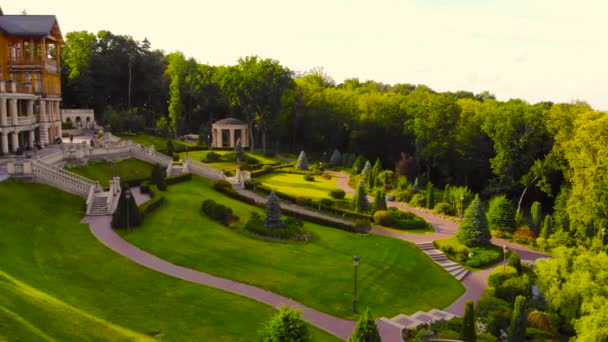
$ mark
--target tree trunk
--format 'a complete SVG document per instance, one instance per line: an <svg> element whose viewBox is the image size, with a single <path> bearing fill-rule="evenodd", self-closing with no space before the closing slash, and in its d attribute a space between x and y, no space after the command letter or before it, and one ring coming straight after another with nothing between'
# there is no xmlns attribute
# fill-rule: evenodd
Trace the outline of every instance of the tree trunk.
<svg viewBox="0 0 608 342"><path fill-rule="evenodd" d="M517 212L518 214L520 211L522 202L525 194L529 186L533 184L539 177L540 176L536 176L530 183L528 183L524 189L521 195L518 203Z"/></svg>

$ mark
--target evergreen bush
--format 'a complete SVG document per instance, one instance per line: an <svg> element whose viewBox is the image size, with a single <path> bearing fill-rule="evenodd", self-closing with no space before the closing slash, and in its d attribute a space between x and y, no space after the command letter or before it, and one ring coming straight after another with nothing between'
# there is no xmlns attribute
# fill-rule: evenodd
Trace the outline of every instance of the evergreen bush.
<svg viewBox="0 0 608 342"><path fill-rule="evenodd" d="M429 209L433 209L434 207L434 187L432 183L430 182L428 182L426 188L426 193L425 197L426 199L426 208Z"/></svg>
<svg viewBox="0 0 608 342"><path fill-rule="evenodd" d="M329 163L332 166L337 166L341 165L342 160L342 156L339 150L337 149L335 149L330 158Z"/></svg>
<svg viewBox="0 0 608 342"><path fill-rule="evenodd" d="M508 258L507 265L513 267L517 270L518 273L521 273L522 269L521 261L519 256L515 251L511 251L511 252Z"/></svg>
<svg viewBox="0 0 608 342"><path fill-rule="evenodd" d="M475 319L474 304L472 300L470 300L465 303L465 309L462 328L460 334L460 340L467 342L476 342Z"/></svg>
<svg viewBox="0 0 608 342"><path fill-rule="evenodd" d="M374 209L377 210L387 210L387 205L385 196L384 192L380 189L379 189L375 191L374 204Z"/></svg>
<svg viewBox="0 0 608 342"><path fill-rule="evenodd" d="M139 226L143 221L143 217L140 212L136 203L135 198L132 194L129 200L127 200L126 195L126 189L128 189L128 186L123 186L115 212L113 214L111 224L112 228L117 229L122 229L133 228ZM128 209L128 215L126 214Z"/></svg>
<svg viewBox="0 0 608 342"><path fill-rule="evenodd" d="M368 184L369 182L370 175L371 171L371 165L369 161L366 161L362 171L361 170L362 179L365 183L363 184Z"/></svg>
<svg viewBox="0 0 608 342"><path fill-rule="evenodd" d="M331 197L335 199L344 199L346 195L346 194L343 190L339 189L334 189L329 192L330 197Z"/></svg>
<svg viewBox="0 0 608 342"><path fill-rule="evenodd" d="M211 151L206 154L206 161L209 162L215 162L220 160L221 159L221 155L220 154L213 151Z"/></svg>
<svg viewBox="0 0 608 342"><path fill-rule="evenodd" d="M359 155L355 160L352 167L353 167L353 170L354 174L361 174L364 168L365 162L366 164L366 160L363 156Z"/></svg>
<svg viewBox="0 0 608 342"><path fill-rule="evenodd" d="M542 223L542 213L541 206L540 202L536 201L532 203L530 211L531 224L530 227L532 231L533 231L535 236L538 236L540 233Z"/></svg>
<svg viewBox="0 0 608 342"><path fill-rule="evenodd" d="M378 177L383 170L381 162L379 158L375 161L375 163L370 173L370 176L368 180L368 188L373 188L376 186L376 182Z"/></svg>
<svg viewBox="0 0 608 342"><path fill-rule="evenodd" d="M218 203L211 199L207 199L202 202L202 211L213 220L220 222L225 225L229 225L232 222L238 220L238 217L234 216L231 208Z"/></svg>
<svg viewBox="0 0 608 342"><path fill-rule="evenodd" d="M369 309L367 307L360 317L357 325L354 330L352 335L347 342L381 342L381 338L377 327L374 319L371 314Z"/></svg>
<svg viewBox="0 0 608 342"><path fill-rule="evenodd" d="M305 175L304 176L304 180L307 181L311 182L314 181L314 176L309 174Z"/></svg>
<svg viewBox="0 0 608 342"><path fill-rule="evenodd" d="M306 342L311 341L310 333L307 325L301 318L301 313L294 309L285 307L283 308L265 324L264 328L260 332L260 342Z"/></svg>
<svg viewBox="0 0 608 342"><path fill-rule="evenodd" d="M359 183L357 189L357 191L355 199L355 211L360 212L365 212L368 210L369 206L365 185L365 181L362 179Z"/></svg>
<svg viewBox="0 0 608 342"><path fill-rule="evenodd" d="M505 195L499 195L491 199L488 210L487 217L488 224L490 229L509 232L513 232L515 225L515 211L513 205L511 201L507 199Z"/></svg>
<svg viewBox="0 0 608 342"><path fill-rule="evenodd" d="M413 195L409 203L411 206L416 207L424 207L424 206L426 203L425 198L423 194L417 194Z"/></svg>
<svg viewBox="0 0 608 342"><path fill-rule="evenodd" d="M437 214L446 215L454 215L454 211L451 205L447 203L443 202L439 202L441 203L438 203L434 206L433 213Z"/></svg>
<svg viewBox="0 0 608 342"><path fill-rule="evenodd" d="M244 151L242 146L241 139L242 138L238 138L236 144L235 143L235 148L234 157L236 161L240 163L244 161L245 159Z"/></svg>
<svg viewBox="0 0 608 342"><path fill-rule="evenodd" d="M165 170L159 165L161 164L156 163L153 167L151 178L151 183L157 185L158 189L162 191L166 190L165 175Z"/></svg>
<svg viewBox="0 0 608 342"><path fill-rule="evenodd" d="M175 150L172 139L169 139L167 142L166 147L167 145L167 155L172 158L174 158L174 154Z"/></svg>
<svg viewBox="0 0 608 342"><path fill-rule="evenodd" d="M297 160L296 165L296 169L303 170L308 170L310 166L305 152L303 151L301 151Z"/></svg>
<svg viewBox="0 0 608 342"><path fill-rule="evenodd" d="M375 223L381 225L385 227L392 227L394 224L394 220L392 215L387 211L383 210L379 210L374 213L373 218Z"/></svg>
<svg viewBox="0 0 608 342"><path fill-rule="evenodd" d="M552 219L551 215L547 214L544 219L540 235L541 238L546 239L548 238L551 233L552 225Z"/></svg>
<svg viewBox="0 0 608 342"><path fill-rule="evenodd" d="M284 223L281 219L281 215L280 200L274 192L271 192L267 199L266 210L266 216L264 220L264 227L271 229L280 229L285 227Z"/></svg>
<svg viewBox="0 0 608 342"><path fill-rule="evenodd" d="M517 296L512 314L511 322L508 331L508 342L519 342L525 340L525 331L526 315L525 304L526 298L522 296Z"/></svg>
<svg viewBox="0 0 608 342"><path fill-rule="evenodd" d="M491 237L481 202L477 195L465 212L464 216L459 228L457 236L458 240L463 244L469 247L477 247L488 246L490 243Z"/></svg>

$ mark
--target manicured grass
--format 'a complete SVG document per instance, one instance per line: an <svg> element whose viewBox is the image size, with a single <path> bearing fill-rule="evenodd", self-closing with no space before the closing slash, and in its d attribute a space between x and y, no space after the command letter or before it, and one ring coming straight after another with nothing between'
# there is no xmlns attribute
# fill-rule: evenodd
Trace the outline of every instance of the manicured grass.
<svg viewBox="0 0 608 342"><path fill-rule="evenodd" d="M0 341L143 341L151 340L174 341L251 341L268 318L276 313L275 309L249 299L215 289L179 280L142 267L117 254L101 244L90 234L88 226L79 223L83 216L84 203L82 199L43 185L8 180L0 184L0 216L2 220L2 233L0 237L0 335ZM313 328L314 341L337 341L339 339ZM151 338L157 334L163 334L158 338Z"/></svg>
<svg viewBox="0 0 608 342"><path fill-rule="evenodd" d="M263 210L226 197L212 190L210 181L196 177L191 181L170 186L165 194L165 202L161 208L147 216L143 225L126 236L128 240L143 249L177 264L262 287L294 299L312 307L340 317L352 318L353 255L361 255L358 277L358 303L361 308L370 307L375 315L391 317L399 313L412 313L416 311L447 307L464 292L463 286L410 243L382 236L354 234L305 222L305 228L314 234L315 241L307 243L283 242L272 242L259 239L238 228L231 229L213 221L201 213L201 202L208 197L231 208L237 216L246 219L252 210L263 214Z"/></svg>
<svg viewBox="0 0 608 342"><path fill-rule="evenodd" d="M198 161L202 161L207 163L212 167L218 170L230 171L234 171L238 165L237 161L229 160L224 160L213 162L206 162L207 154L212 151L207 150L203 151L198 151L188 152L188 156L192 159ZM267 157L260 153L245 152L246 155L257 159L260 164L271 164L283 162L280 159L272 157ZM212 150L216 153L224 157L224 156L229 155L234 153L234 151L220 150ZM185 151L178 154L180 158L185 160L186 155Z"/></svg>
<svg viewBox="0 0 608 342"><path fill-rule="evenodd" d="M503 259L503 251L501 247L493 244L486 247L477 247L471 248L459 242L457 236L434 241L435 246L446 254L448 258L463 265L470 269L475 270L486 268L493 265Z"/></svg>
<svg viewBox="0 0 608 342"><path fill-rule="evenodd" d="M121 178L121 181L125 181L127 182L134 179L149 178L151 175L153 166L145 162L132 158L127 159L116 162L115 174ZM107 187L112 177L112 168L109 162L103 161L92 161L82 167L68 167L68 170L72 172L91 179L100 181L103 187Z"/></svg>
<svg viewBox="0 0 608 342"><path fill-rule="evenodd" d="M168 139L161 137L144 134L117 134L119 137L133 141L134 143L149 147L153 144L156 150L166 150L167 144ZM182 148L186 146L194 146L188 143L178 140L172 139L174 148Z"/></svg>
<svg viewBox="0 0 608 342"><path fill-rule="evenodd" d="M313 199L330 198L329 193L332 190L337 189L337 178L333 176L328 180L314 175L314 182L304 180L304 175L283 173L272 173L255 178L265 186L275 191L299 197L304 197ZM348 199L352 199L352 195L347 194L345 198Z"/></svg>

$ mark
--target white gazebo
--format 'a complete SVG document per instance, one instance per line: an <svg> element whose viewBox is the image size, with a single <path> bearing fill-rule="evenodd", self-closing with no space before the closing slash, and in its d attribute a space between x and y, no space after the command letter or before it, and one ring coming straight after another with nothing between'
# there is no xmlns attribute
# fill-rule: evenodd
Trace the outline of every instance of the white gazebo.
<svg viewBox="0 0 608 342"><path fill-rule="evenodd" d="M235 118L225 118L212 124L212 147L234 147L239 137L243 148L249 147L249 127L247 123Z"/></svg>

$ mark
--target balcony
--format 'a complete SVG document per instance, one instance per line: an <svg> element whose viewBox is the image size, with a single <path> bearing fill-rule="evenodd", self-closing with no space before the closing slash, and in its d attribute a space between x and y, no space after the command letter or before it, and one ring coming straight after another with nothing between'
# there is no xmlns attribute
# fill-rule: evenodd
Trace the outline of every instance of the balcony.
<svg viewBox="0 0 608 342"><path fill-rule="evenodd" d="M39 56L20 56L18 57L9 57L8 64L9 69L17 69L21 70L26 69L31 69L40 70L45 69L48 73L59 74L59 67L57 61L47 58Z"/></svg>

